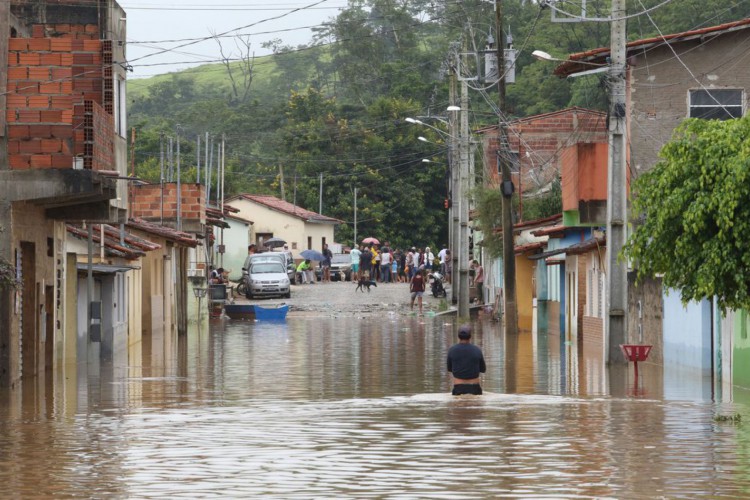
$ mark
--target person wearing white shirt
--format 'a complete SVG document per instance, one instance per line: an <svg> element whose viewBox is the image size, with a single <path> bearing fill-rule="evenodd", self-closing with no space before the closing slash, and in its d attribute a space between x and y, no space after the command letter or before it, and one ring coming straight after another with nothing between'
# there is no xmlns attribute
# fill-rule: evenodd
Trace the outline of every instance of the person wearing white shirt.
<svg viewBox="0 0 750 500"><path fill-rule="evenodd" d="M351 264L351 280L356 282L359 278L359 268L361 256L362 253L359 248L355 246L350 252Z"/></svg>
<svg viewBox="0 0 750 500"><path fill-rule="evenodd" d="M446 247L444 245L443 247L438 254L438 258L440 259L441 267L440 271L443 276L445 277L447 273L446 272L446 256L448 251Z"/></svg>

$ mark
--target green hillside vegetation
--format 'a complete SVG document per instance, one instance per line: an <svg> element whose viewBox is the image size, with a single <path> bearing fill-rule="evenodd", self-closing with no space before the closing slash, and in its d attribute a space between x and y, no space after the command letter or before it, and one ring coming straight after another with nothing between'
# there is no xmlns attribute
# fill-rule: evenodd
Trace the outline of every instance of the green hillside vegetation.
<svg viewBox="0 0 750 500"><path fill-rule="evenodd" d="M447 195L446 174L447 150L443 134L404 122L405 117L445 115L448 99L448 76L452 54L484 49L494 19L493 4L476 0L438 5L424 0L410 0L398 4L382 0L355 0L333 20L319 28L310 46L286 47L278 39L264 42L275 54L255 59L244 81L241 61L232 65L234 86L225 65L213 64L129 83L129 124L137 129L136 161L138 177L158 181L160 174L160 137L180 137L182 180L195 181L195 138L208 132L214 137L226 136L226 194L246 192L272 194L318 211L320 178L323 174L323 213L346 221L337 231L336 241L352 242L354 189L358 188L358 233L388 237L397 247L415 244L439 246L447 237L447 218L442 204ZM519 55L516 65L517 83L508 86L507 117L527 116L573 105L606 110L606 76L597 75L565 81L553 76L554 64L533 59L529 53L538 48L563 59L569 54L609 44L609 23L551 23L549 11L532 2L505 3L504 16ZM747 16L747 8L728 0L671 2L629 20L629 38L636 39L718 24ZM497 89L472 82L470 120L473 128L496 123ZM607 2L589 2L589 15L604 16ZM629 6L634 13L662 2L651 0ZM433 127L444 128L440 122L427 120ZM419 142L417 136L425 136L431 143ZM556 202L541 205L555 208Z"/></svg>

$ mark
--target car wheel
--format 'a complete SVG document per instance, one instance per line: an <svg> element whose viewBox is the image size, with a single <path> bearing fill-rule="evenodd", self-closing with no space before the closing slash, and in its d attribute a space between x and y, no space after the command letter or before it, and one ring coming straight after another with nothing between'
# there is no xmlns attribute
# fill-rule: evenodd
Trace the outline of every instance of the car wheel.
<svg viewBox="0 0 750 500"><path fill-rule="evenodd" d="M288 293L283 296L288 299L291 298L291 292L288 292Z"/></svg>

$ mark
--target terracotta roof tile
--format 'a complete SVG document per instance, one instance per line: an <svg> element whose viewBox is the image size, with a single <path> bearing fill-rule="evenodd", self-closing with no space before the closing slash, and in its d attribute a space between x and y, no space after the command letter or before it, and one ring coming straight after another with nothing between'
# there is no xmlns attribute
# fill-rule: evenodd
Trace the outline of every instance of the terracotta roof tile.
<svg viewBox="0 0 750 500"><path fill-rule="evenodd" d="M642 49L645 47L655 45L663 45L672 41L684 41L692 38L701 37L705 35L718 35L743 29L750 28L750 18L746 18L741 20L714 26L692 30L656 37L642 39L629 42L626 46L628 53L633 49ZM587 51L573 54L570 55L568 60L558 66L554 72L557 76L564 77L585 70L591 69L591 66L578 62L583 61L590 63L596 60L603 60L611 51L611 47L602 47Z"/></svg>
<svg viewBox="0 0 750 500"><path fill-rule="evenodd" d="M241 194L238 197L263 205L273 210L276 210L304 220L308 222L336 224L342 224L344 221L316 213L270 195L261 195Z"/></svg>

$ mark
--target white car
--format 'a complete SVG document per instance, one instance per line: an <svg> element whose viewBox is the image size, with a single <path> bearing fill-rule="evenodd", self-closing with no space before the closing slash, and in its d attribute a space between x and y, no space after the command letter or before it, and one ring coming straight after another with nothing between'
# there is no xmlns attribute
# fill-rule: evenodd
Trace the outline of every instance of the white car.
<svg viewBox="0 0 750 500"><path fill-rule="evenodd" d="M282 296L287 298L291 298L290 285L290 281L284 266L280 263L269 259L250 263L250 267L247 271L248 275L247 298L250 299L257 297Z"/></svg>

